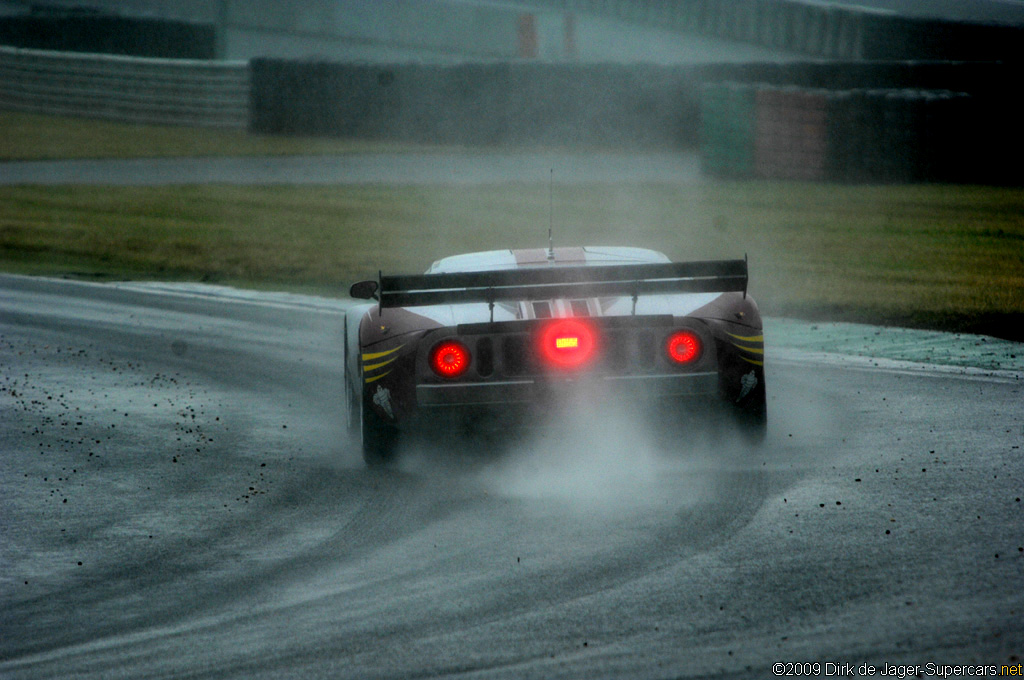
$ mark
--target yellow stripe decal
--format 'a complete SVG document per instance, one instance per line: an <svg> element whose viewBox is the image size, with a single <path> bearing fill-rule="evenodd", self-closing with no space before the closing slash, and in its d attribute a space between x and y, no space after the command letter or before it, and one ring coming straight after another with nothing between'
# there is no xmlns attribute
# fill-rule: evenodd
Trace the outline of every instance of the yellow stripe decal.
<svg viewBox="0 0 1024 680"><path fill-rule="evenodd" d="M371 371L376 369L387 365L396 361L398 357L394 357L385 361L377 363L370 365L364 365L363 370L366 371Z"/></svg>
<svg viewBox="0 0 1024 680"><path fill-rule="evenodd" d="M390 374L391 370L387 372L380 375L365 379L365 383L369 384L382 378Z"/></svg>
<svg viewBox="0 0 1024 680"><path fill-rule="evenodd" d="M362 356L362 360L365 361L376 359L392 354L400 349L404 346L404 344L395 348L383 352L364 354Z"/></svg>
<svg viewBox="0 0 1024 680"><path fill-rule="evenodd" d="M751 364L758 366L763 366L763 362L761 361L757 361L746 358L741 356L740 358L745 361Z"/></svg>
<svg viewBox="0 0 1024 680"><path fill-rule="evenodd" d="M748 342L762 342L763 344L764 339L763 335L753 336L742 336L736 335L729 333L725 334L737 340Z"/></svg>
<svg viewBox="0 0 1024 680"><path fill-rule="evenodd" d="M731 343L736 347L741 350L751 353L758 354L763 354L765 349L761 348L747 347L735 343Z"/></svg>

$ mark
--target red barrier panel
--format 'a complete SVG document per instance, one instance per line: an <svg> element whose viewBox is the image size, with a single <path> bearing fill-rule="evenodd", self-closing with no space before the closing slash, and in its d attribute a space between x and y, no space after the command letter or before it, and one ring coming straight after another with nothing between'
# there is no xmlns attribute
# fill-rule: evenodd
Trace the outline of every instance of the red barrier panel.
<svg viewBox="0 0 1024 680"><path fill-rule="evenodd" d="M535 15L530 13L524 13L519 16L518 27L518 54L520 58L529 59L535 59L538 55L538 35Z"/></svg>
<svg viewBox="0 0 1024 680"><path fill-rule="evenodd" d="M827 143L826 105L827 101L825 93L816 91L801 91L793 89L762 89L757 92L756 99L754 153L754 169L756 177L768 179L787 179L820 180L825 179Z"/></svg>

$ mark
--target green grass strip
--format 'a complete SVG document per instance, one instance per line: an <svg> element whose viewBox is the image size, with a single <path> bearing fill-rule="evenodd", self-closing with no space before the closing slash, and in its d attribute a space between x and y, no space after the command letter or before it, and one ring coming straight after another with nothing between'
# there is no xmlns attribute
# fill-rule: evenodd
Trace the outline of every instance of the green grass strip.
<svg viewBox="0 0 1024 680"><path fill-rule="evenodd" d="M0 161L27 160L228 156L329 155L365 152L395 152L430 148L423 145L345 139L252 135L243 130L228 130L152 125L138 125L82 118L50 116L0 111Z"/></svg>
<svg viewBox="0 0 1024 680"><path fill-rule="evenodd" d="M853 187L797 183L751 182L679 187L658 184L554 186L555 244L629 245L656 248L676 260L750 256L751 291L768 314L974 332L1024 340L1024 194L1019 189L960 186ZM420 272L437 258L460 252L546 245L549 210L548 186L532 184L488 187L242 186L94 187L0 187L0 269L25 273L119 279L192 280L343 295L352 281L385 272Z"/></svg>

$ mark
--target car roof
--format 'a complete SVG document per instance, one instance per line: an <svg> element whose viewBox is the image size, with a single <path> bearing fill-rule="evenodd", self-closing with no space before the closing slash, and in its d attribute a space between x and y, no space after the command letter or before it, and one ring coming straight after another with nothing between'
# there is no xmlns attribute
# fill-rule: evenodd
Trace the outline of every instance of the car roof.
<svg viewBox="0 0 1024 680"><path fill-rule="evenodd" d="M450 256L434 262L426 273L442 273L503 270L545 266L580 266L670 262L669 258L661 252L643 248L608 246L586 246L584 247L562 247L554 248L554 259L550 258L548 249L508 249L487 251Z"/></svg>

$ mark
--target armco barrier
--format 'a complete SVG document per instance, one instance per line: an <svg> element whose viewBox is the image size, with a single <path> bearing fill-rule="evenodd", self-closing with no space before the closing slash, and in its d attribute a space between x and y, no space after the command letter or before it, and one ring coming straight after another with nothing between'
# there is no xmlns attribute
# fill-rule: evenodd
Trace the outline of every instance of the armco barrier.
<svg viewBox="0 0 1024 680"><path fill-rule="evenodd" d="M29 112L101 118L136 123L175 124L245 129L249 118L249 68L247 63L130 57L22 49L0 46L0 108Z"/></svg>

